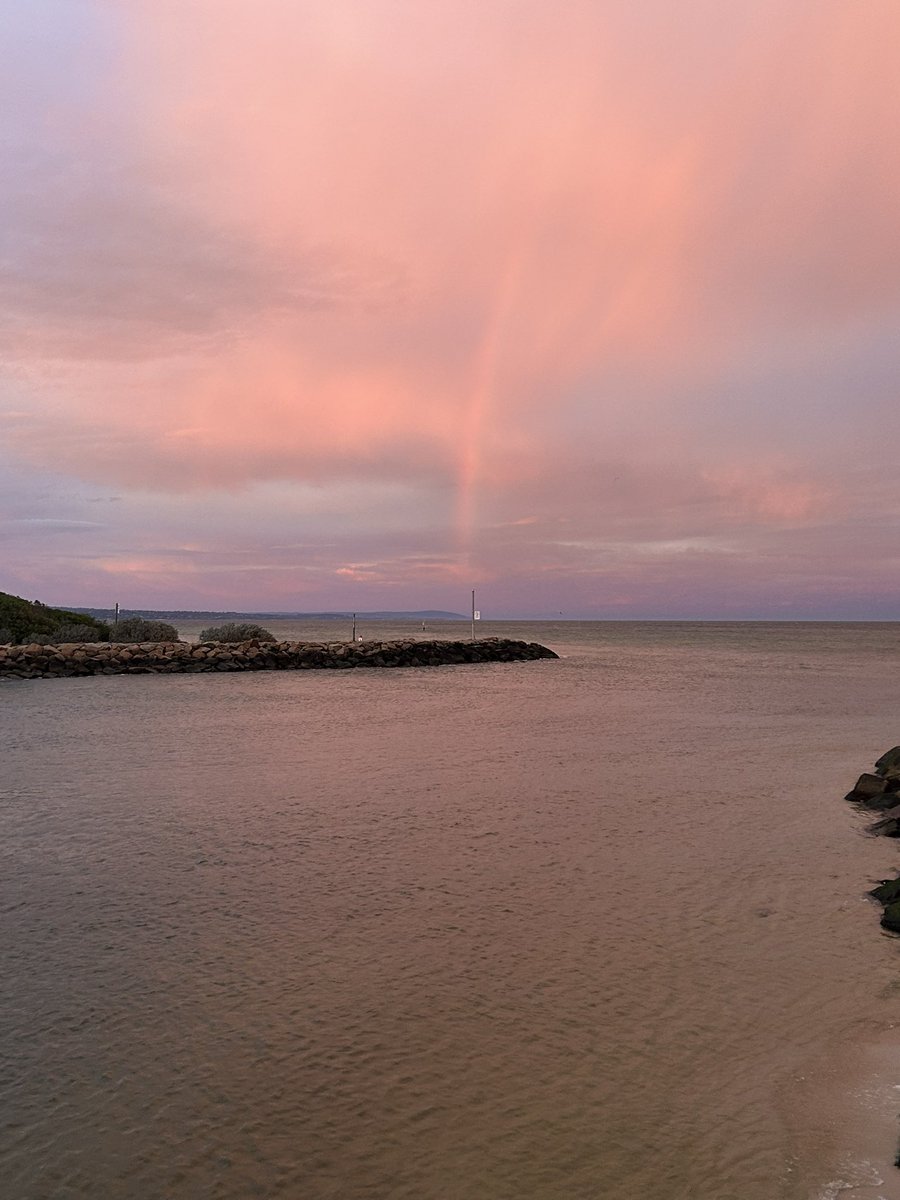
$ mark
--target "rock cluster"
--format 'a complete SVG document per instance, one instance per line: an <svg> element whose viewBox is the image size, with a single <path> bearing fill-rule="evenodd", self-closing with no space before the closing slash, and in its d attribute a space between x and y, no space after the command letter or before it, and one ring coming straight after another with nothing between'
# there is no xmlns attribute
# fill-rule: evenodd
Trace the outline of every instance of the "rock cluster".
<svg viewBox="0 0 900 1200"><path fill-rule="evenodd" d="M900 837L900 745L888 751L875 763L874 773L862 773L852 790L847 794L846 799L867 810L880 813L879 819L870 826L870 833L880 836ZM884 928L900 934L900 877L884 881L869 893L884 906L881 923Z"/></svg>
<svg viewBox="0 0 900 1200"><path fill-rule="evenodd" d="M440 666L469 663L506 662L559 657L543 645L508 639L489 638L477 641L410 640L315 643L311 642L262 642L255 639L235 644L209 642L197 644L176 642L125 644L117 643L72 643L53 645L0 646L0 678L34 679L105 674L153 674L179 672L226 672L252 670L331 669Z"/></svg>

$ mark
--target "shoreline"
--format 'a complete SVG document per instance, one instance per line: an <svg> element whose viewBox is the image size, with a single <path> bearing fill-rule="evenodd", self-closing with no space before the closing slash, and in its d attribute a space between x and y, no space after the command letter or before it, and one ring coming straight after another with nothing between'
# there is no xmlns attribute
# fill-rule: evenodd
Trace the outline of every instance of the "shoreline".
<svg viewBox="0 0 900 1200"><path fill-rule="evenodd" d="M783 1091L782 1102L794 1145L792 1176L796 1184L796 1195L813 1200L900 1200L900 1175L894 1159L900 1125L900 1026L891 1025L879 1032L862 1034L859 1039L827 1046L790 1081ZM796 1125L793 1113L803 1114L801 1125Z"/></svg>
<svg viewBox="0 0 900 1200"><path fill-rule="evenodd" d="M0 680L75 677L102 675L232 672L239 671L426 667L499 662L514 662L559 658L555 652L537 643L497 638L474 641L418 640L335 642L270 642L253 639L238 643L145 642L141 643L92 642L51 645L0 646Z"/></svg>
<svg viewBox="0 0 900 1200"><path fill-rule="evenodd" d="M833 1166L833 1179L818 1184L812 1200L900 1200L900 1026L892 1023L878 1031L868 1032L850 1043L831 1046L813 1065L810 1077L798 1077L790 1091L795 1102L805 1111L820 1113L820 1133L828 1147L827 1161ZM900 747L894 747L879 758L871 773L865 771L845 798L862 814L875 819L866 830L867 836L896 838L900 832L900 760ZM881 935L893 939L900 930L900 876L894 876L867 891L873 907L882 906Z"/></svg>

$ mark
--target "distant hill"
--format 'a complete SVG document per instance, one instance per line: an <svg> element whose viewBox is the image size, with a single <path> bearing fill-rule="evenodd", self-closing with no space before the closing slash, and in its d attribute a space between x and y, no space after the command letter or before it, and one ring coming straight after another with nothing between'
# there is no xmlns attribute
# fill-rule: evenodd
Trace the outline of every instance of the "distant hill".
<svg viewBox="0 0 900 1200"><path fill-rule="evenodd" d="M192 610L133 610L124 608L119 611L120 618L131 616L142 616L150 619L204 621L212 619L223 620L260 620L269 619L292 620L348 620L354 615L351 610L324 612L288 612L256 611L249 612ZM369 620L447 620L460 621L470 619L463 614L439 610L423 610L419 611L356 611L357 618ZM107 621L112 620L115 615L114 609L88 608L76 608L74 612Z"/></svg>

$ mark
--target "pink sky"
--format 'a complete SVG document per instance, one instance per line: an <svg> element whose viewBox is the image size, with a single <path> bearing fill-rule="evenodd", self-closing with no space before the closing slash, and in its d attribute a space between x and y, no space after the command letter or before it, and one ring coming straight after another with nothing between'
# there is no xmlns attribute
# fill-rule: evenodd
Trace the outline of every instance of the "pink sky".
<svg viewBox="0 0 900 1200"><path fill-rule="evenodd" d="M896 80L900 8L895 0L696 0L687 6L668 0L349 0L0 0L0 28L12 66L0 81L0 311L0 589L57 604L255 610L466 608L472 586L487 616L900 618L895 562L900 509L891 453L900 433L900 116Z"/></svg>

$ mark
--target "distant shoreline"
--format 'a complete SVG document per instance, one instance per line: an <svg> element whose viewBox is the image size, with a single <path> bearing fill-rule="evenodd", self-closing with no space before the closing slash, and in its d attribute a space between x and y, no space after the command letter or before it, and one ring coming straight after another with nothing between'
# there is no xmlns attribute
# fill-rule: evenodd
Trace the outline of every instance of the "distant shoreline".
<svg viewBox="0 0 900 1200"><path fill-rule="evenodd" d="M727 616L705 617L659 616L581 616L553 615L509 616L493 612L488 618L482 612L482 620L494 624L563 624L715 626L772 626L785 627L806 625L827 626L900 626L900 617L737 617ZM352 620L355 614L358 620L460 623L471 621L471 615L440 610L396 611L331 610L322 612L251 610L165 610L145 608L119 608L119 619L132 616L172 621L254 620L325 621ZM115 608L66 606L66 611L111 622L115 619Z"/></svg>
<svg viewBox="0 0 900 1200"><path fill-rule="evenodd" d="M177 619L194 621L211 619L296 620L347 620L355 617L368 620L463 621L471 619L463 614L437 610L409 611L331 611L327 612L199 610L160 610L120 608L117 615L121 618L134 616L164 620ZM116 610L108 608L70 608L69 611L108 621L116 619Z"/></svg>

